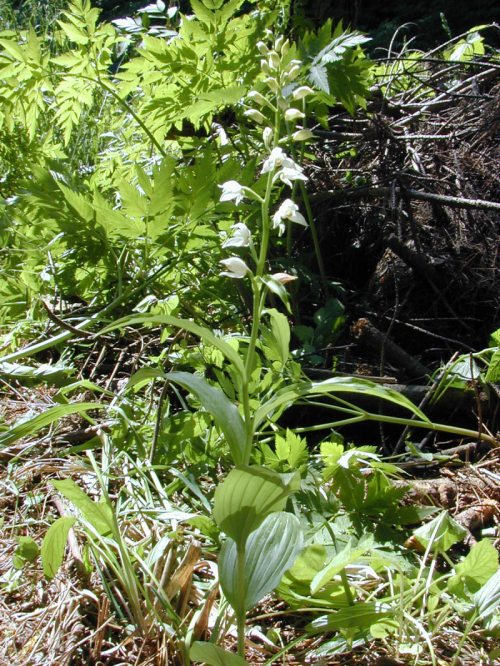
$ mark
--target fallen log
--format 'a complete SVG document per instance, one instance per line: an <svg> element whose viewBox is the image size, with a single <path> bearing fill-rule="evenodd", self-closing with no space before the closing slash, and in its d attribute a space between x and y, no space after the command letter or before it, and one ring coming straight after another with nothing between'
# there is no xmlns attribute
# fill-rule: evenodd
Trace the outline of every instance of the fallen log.
<svg viewBox="0 0 500 666"><path fill-rule="evenodd" d="M432 375L432 371L402 349L386 335L380 331L366 318L361 318L353 325L352 330L354 338L367 345L381 354L383 349L386 358L391 364L398 368L404 369L410 378L415 379L424 379Z"/></svg>

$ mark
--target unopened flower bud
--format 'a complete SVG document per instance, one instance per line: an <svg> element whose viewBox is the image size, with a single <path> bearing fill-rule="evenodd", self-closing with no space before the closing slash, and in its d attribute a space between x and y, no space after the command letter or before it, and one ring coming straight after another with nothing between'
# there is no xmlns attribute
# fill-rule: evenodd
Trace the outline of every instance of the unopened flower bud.
<svg viewBox="0 0 500 666"><path fill-rule="evenodd" d="M283 57L287 55L290 49L290 43L288 39L283 43L283 44L281 48L281 53Z"/></svg>
<svg viewBox="0 0 500 666"><path fill-rule="evenodd" d="M257 44L257 47L261 55L266 56L268 55L269 51L268 47L267 46L263 41L259 41Z"/></svg>
<svg viewBox="0 0 500 666"><path fill-rule="evenodd" d="M289 73L296 65L300 65L302 64L301 61L294 59L289 62L284 71L286 72L284 73Z"/></svg>
<svg viewBox="0 0 500 666"><path fill-rule="evenodd" d="M292 134L292 139L295 141L304 141L313 138L313 133L309 130L305 129L301 129Z"/></svg>
<svg viewBox="0 0 500 666"><path fill-rule="evenodd" d="M284 37L282 34L276 41L274 45L274 50L278 53L282 52L281 51L282 44L284 43Z"/></svg>
<svg viewBox="0 0 500 666"><path fill-rule="evenodd" d="M248 98L254 102L263 106L266 102L265 98L258 92L253 90L248 93Z"/></svg>
<svg viewBox="0 0 500 666"><path fill-rule="evenodd" d="M267 150L270 150L272 144L273 132L271 128L267 126L264 130L263 135L263 141L265 146Z"/></svg>
<svg viewBox="0 0 500 666"><path fill-rule="evenodd" d="M267 75L270 75L270 69L268 63L265 59L261 59L260 64L262 72Z"/></svg>
<svg viewBox="0 0 500 666"><path fill-rule="evenodd" d="M303 113L299 110L295 108L289 108L285 113L285 120L288 121L293 121L305 117L305 114Z"/></svg>
<svg viewBox="0 0 500 666"><path fill-rule="evenodd" d="M268 40L273 40L274 36L273 32L270 29L266 29L265 32L265 34Z"/></svg>
<svg viewBox="0 0 500 666"><path fill-rule="evenodd" d="M264 80L265 85L266 83L271 90L271 91L277 94L279 93L280 89L278 82L275 78L271 77L269 77Z"/></svg>
<svg viewBox="0 0 500 666"><path fill-rule="evenodd" d="M314 94L314 91L308 86L298 86L293 92L293 98L294 100L298 100L302 99L307 96Z"/></svg>
<svg viewBox="0 0 500 666"><path fill-rule="evenodd" d="M292 281L294 281L298 279L297 277L286 273L276 273L272 275L272 277L284 285Z"/></svg>
<svg viewBox="0 0 500 666"><path fill-rule="evenodd" d="M269 55L269 65L270 69L278 70L280 66L280 58L276 52L272 51L271 51Z"/></svg>
<svg viewBox="0 0 500 666"><path fill-rule="evenodd" d="M288 77L289 81L293 81L298 75L300 71L300 65L294 65L290 70L288 73Z"/></svg>
<svg viewBox="0 0 500 666"><path fill-rule="evenodd" d="M266 120L262 113L255 109L250 109L245 111L243 115L251 119L259 124L263 124Z"/></svg>

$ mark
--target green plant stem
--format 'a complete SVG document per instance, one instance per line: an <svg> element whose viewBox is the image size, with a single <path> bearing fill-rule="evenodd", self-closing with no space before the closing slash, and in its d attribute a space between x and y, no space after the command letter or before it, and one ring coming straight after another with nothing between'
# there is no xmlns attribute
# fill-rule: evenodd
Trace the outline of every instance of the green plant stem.
<svg viewBox="0 0 500 666"><path fill-rule="evenodd" d="M309 224L319 270L325 297L325 301L329 299L329 291L328 282L324 265L323 257L320 246L315 223L305 185L303 181L299 182ZM291 150L294 161L297 161L297 156L295 148L292 141ZM304 143L301 149L301 155L299 163L302 164L304 151ZM290 131L287 132L290 136Z"/></svg>
<svg viewBox="0 0 500 666"><path fill-rule="evenodd" d="M478 617L477 611L474 611L472 616L468 623L466 628L463 633L457 649L453 657L451 664L451 666L455 666L458 658L460 655L463 646L465 642L472 627L476 621Z"/></svg>
<svg viewBox="0 0 500 666"><path fill-rule="evenodd" d="M345 568L343 568L340 573L341 578L343 586L349 606L353 606L354 604L354 600L350 589L348 580Z"/></svg>
<svg viewBox="0 0 500 666"><path fill-rule="evenodd" d="M339 421L334 421L328 424L321 424L317 426L301 427L292 429L295 433L312 431L326 428L327 427L336 427L369 420L380 421L386 423L423 428L434 431L444 432L464 437L483 440L495 445L497 444L496 440L492 437L483 433L467 429L430 422L418 421L396 417L387 416L382 414L374 414L366 412L358 412L359 416L355 416L352 418ZM348 410L341 409L343 412Z"/></svg>
<svg viewBox="0 0 500 666"><path fill-rule="evenodd" d="M154 135L147 127L130 105L124 100L105 82L100 78L99 71L96 67L97 75L97 79L83 75L79 75L82 79L97 83L117 101L134 119L145 133L151 142L157 149L163 158L167 159L167 154L163 149L161 145L157 140Z"/></svg>
<svg viewBox="0 0 500 666"><path fill-rule="evenodd" d="M320 274L325 297L325 301L329 299L329 288L323 258L315 224L306 189L304 183L300 180L300 186L306 211L314 246Z"/></svg>
<svg viewBox="0 0 500 666"><path fill-rule="evenodd" d="M270 666L278 659L282 656L286 654L290 649L304 640L304 636L302 635L295 639L283 648L277 653L271 657L271 659L264 663L263 666ZM312 611L307 611L310 612Z"/></svg>
<svg viewBox="0 0 500 666"><path fill-rule="evenodd" d="M245 582L244 578L245 568L245 545L241 546L237 545L237 574L238 596L238 608L235 609L237 618L237 632L238 636L237 641L237 647L238 655L244 658L245 654L245 624L246 620L245 607Z"/></svg>

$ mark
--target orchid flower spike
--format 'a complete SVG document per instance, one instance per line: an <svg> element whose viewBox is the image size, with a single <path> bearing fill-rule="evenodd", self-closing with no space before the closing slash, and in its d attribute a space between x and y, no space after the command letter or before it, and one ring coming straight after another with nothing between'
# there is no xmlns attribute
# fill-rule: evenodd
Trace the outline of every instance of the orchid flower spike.
<svg viewBox="0 0 500 666"><path fill-rule="evenodd" d="M285 222L288 220L306 227L308 226L307 222L303 215L299 212L298 206L291 199L286 199L281 205L277 212L273 215L273 228L278 228L280 236L285 230Z"/></svg>
<svg viewBox="0 0 500 666"><path fill-rule="evenodd" d="M235 229L233 236L225 241L222 246L222 248L233 247L247 247L252 243L251 237L251 233L247 226L243 223L236 223L230 228Z"/></svg>
<svg viewBox="0 0 500 666"><path fill-rule="evenodd" d="M231 278L235 278L240 279L245 277L249 269L245 262L238 257L232 257L220 261L228 270L220 273L221 276L227 276Z"/></svg>

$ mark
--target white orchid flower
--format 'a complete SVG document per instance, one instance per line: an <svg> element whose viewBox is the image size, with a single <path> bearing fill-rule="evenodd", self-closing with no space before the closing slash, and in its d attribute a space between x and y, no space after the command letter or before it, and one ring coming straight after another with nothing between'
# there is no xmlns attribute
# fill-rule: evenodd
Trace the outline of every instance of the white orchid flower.
<svg viewBox="0 0 500 666"><path fill-rule="evenodd" d="M221 276L226 276L239 279L244 278L247 273L250 270L243 260L238 257L233 257L220 261L228 270L220 273Z"/></svg>
<svg viewBox="0 0 500 666"><path fill-rule="evenodd" d="M284 167L281 171L276 174L275 179L279 177L284 183L291 187L292 187L292 181L301 180L305 182L309 179L302 173L302 168L297 165L294 165L294 168Z"/></svg>
<svg viewBox="0 0 500 666"><path fill-rule="evenodd" d="M282 35L280 35L275 42L274 47L274 49L278 54L281 50L282 44L284 43L285 37Z"/></svg>
<svg viewBox="0 0 500 666"><path fill-rule="evenodd" d="M299 211L298 206L291 199L286 199L281 205L277 212L273 215L273 228L278 228L280 236L285 230L285 223L287 220L301 225L307 227L308 223L304 217Z"/></svg>
<svg viewBox="0 0 500 666"><path fill-rule="evenodd" d="M293 92L293 99L297 101L298 100L302 99L307 96L314 94L314 91L308 86L298 86Z"/></svg>
<svg viewBox="0 0 500 666"><path fill-rule="evenodd" d="M269 50L267 46L264 42L260 41L256 44L256 45L259 51L263 56L267 56L269 52Z"/></svg>
<svg viewBox="0 0 500 666"><path fill-rule="evenodd" d="M249 99L253 102L257 104L263 105L266 104L266 99L258 91L252 90L247 95Z"/></svg>
<svg viewBox="0 0 500 666"><path fill-rule="evenodd" d="M292 121L306 117L305 116L305 114L299 110L295 108L290 108L285 111L285 120L288 121Z"/></svg>
<svg viewBox="0 0 500 666"><path fill-rule="evenodd" d="M272 143L273 135L273 131L270 127L266 127L263 132L263 141L265 146L268 151Z"/></svg>
<svg viewBox="0 0 500 666"><path fill-rule="evenodd" d="M222 194L220 200L222 202L235 200L236 204L237 204L244 198L245 194L245 188L236 181L232 180L226 182L219 186L222 190Z"/></svg>
<svg viewBox="0 0 500 666"><path fill-rule="evenodd" d="M279 93L280 89L279 83L278 82L275 78L271 77L266 77L268 78L264 79L264 83L267 84L270 89L273 93Z"/></svg>
<svg viewBox="0 0 500 666"><path fill-rule="evenodd" d="M278 55L275 51L271 51L269 54L269 58L268 63L271 70L278 70L280 66L281 61L279 56Z"/></svg>
<svg viewBox="0 0 500 666"><path fill-rule="evenodd" d="M314 136L313 132L307 129L302 129L297 131L292 134L292 139L295 141L299 142L300 141L304 141L313 138Z"/></svg>
<svg viewBox="0 0 500 666"><path fill-rule="evenodd" d="M245 111L244 111L243 115L250 118L259 124L263 124L266 120L262 113L255 109L250 109Z"/></svg>
<svg viewBox="0 0 500 666"><path fill-rule="evenodd" d="M296 79L300 72L301 67L298 63L297 65L295 65L287 72L286 73L289 81L292 81Z"/></svg>
<svg viewBox="0 0 500 666"><path fill-rule="evenodd" d="M287 167L291 169L296 169L300 171L302 169L292 161L284 152L281 147L275 147L271 152L269 158L265 160L262 170L262 173L267 173L273 170L273 169Z"/></svg>
<svg viewBox="0 0 500 666"><path fill-rule="evenodd" d="M233 236L225 241L222 246L222 248L233 247L248 247L251 242L251 233L247 226L243 223L239 223L232 225L231 229L235 229Z"/></svg>

